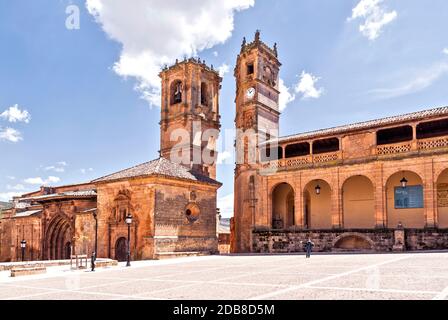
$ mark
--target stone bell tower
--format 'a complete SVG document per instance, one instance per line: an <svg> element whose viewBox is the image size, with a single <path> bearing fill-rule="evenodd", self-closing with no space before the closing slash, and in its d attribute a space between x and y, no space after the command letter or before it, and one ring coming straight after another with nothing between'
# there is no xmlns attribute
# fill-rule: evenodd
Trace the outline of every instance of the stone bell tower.
<svg viewBox="0 0 448 320"><path fill-rule="evenodd" d="M201 173L215 179L216 175L216 161L217 157L216 144L219 134L220 126L219 103L219 92L222 79L214 68L206 66L205 62L198 59L191 58L176 62L172 67L165 67L159 75L162 81L160 135L160 155L172 161L189 167L196 172Z"/></svg>
<svg viewBox="0 0 448 320"><path fill-rule="evenodd" d="M235 172L234 197L235 232L233 248L238 252L249 252L251 248L251 239L252 229L258 224L263 224L257 214L258 208L257 204L259 197L256 190L261 190L261 177L257 175L259 154L258 143L278 137L279 121L279 71L281 64L278 59L276 43L272 48L260 40L260 31L256 31L254 41L247 43L244 37L234 71L234 75L236 79L236 115L235 122L237 131L236 146L236 156L237 162Z"/></svg>

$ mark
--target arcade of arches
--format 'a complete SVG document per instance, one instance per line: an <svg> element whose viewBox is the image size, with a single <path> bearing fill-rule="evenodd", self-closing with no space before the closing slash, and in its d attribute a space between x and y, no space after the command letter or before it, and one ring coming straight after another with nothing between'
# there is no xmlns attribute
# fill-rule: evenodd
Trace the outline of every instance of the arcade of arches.
<svg viewBox="0 0 448 320"><path fill-rule="evenodd" d="M346 229L373 229L378 227L378 220L383 221L383 227L395 229L399 224L406 228L424 228L428 226L427 217L425 211L425 196L427 188L419 174L409 170L403 170L391 174L387 179L383 187L379 186L380 193L370 178L363 175L353 175L344 180L338 194L332 188L328 182L322 179L315 179L307 183L301 191L302 200L301 204L296 195L301 193L293 187L294 183L283 182L277 183L274 187L270 197L272 212L272 220L271 225L272 229L287 229L295 226L303 229L316 230L333 229L338 222L338 227ZM435 220L439 228L448 228L448 168L441 172L434 187L437 200L435 208L436 215ZM384 215L378 217L378 207L381 202L375 197L383 197L384 194L385 199L384 208ZM340 199L339 215L335 215L335 209L338 195ZM400 197L404 197L404 202L409 201L404 207L399 204ZM407 186L402 185L404 178ZM406 198L407 193L413 198Z"/></svg>

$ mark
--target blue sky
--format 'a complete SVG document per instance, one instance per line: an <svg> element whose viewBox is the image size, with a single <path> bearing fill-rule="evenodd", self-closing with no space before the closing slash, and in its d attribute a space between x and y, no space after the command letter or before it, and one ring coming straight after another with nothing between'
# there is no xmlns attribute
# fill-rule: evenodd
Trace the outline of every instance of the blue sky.
<svg viewBox="0 0 448 320"><path fill-rule="evenodd" d="M430 108L448 104L448 2L444 0L421 1L417 0L283 0L279 1L255 0L134 1L132 8L129 1L107 0L72 1L36 0L0 1L0 180L0 200L5 200L13 195L38 189L41 184L59 185L84 182L156 158L159 147L157 68L163 63L188 55L197 55L225 72L220 99L223 130L233 129L235 84L233 69L243 36L252 39L255 30L260 28L262 40L271 45L277 41L282 66L280 74L284 101L279 134L284 135ZM220 204L226 216L231 215L234 161L228 157L218 169L218 180L225 183L219 192ZM80 9L79 28L68 29L66 22L74 23L70 4Z"/></svg>

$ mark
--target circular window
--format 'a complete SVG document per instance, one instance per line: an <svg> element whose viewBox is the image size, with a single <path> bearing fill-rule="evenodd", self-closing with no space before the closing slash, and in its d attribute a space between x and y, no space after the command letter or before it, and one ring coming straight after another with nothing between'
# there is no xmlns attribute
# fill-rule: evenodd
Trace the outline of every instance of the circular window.
<svg viewBox="0 0 448 320"><path fill-rule="evenodd" d="M200 211L198 206L195 204L189 204L186 209L185 211L185 215L187 219L190 223L196 222L199 218Z"/></svg>

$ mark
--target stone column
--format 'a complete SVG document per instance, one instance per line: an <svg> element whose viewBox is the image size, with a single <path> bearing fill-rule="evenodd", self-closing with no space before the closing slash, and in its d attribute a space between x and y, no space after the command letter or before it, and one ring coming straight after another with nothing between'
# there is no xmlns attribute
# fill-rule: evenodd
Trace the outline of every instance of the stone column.
<svg viewBox="0 0 448 320"><path fill-rule="evenodd" d="M375 188L374 192L375 200L375 228L382 228L386 227L386 205L387 201L386 196L386 188L385 183L383 180L383 168L382 164L378 164L380 165L376 168L375 177L375 182L374 180Z"/></svg>
<svg viewBox="0 0 448 320"><path fill-rule="evenodd" d="M424 175L423 180L424 188L423 195L424 199L425 225L426 228L432 228L437 227L437 216L436 211L437 207L436 202L437 198L436 193L437 192L435 184L434 173L434 167L432 159L430 163L425 163L424 168Z"/></svg>
<svg viewBox="0 0 448 320"><path fill-rule="evenodd" d="M336 169L338 170L334 173L335 177L333 180L332 185L331 201L332 219L332 227L335 229L343 228L342 207L342 186L340 185L339 172L339 168Z"/></svg>
<svg viewBox="0 0 448 320"><path fill-rule="evenodd" d="M295 204L295 219L294 224L298 227L302 229L303 229L304 225L304 219L303 214L304 216L303 199L303 195L301 179L301 173L299 173L299 175L298 179L295 179L294 184L295 196L294 200Z"/></svg>
<svg viewBox="0 0 448 320"><path fill-rule="evenodd" d="M412 150L416 150L418 149L417 132L417 127L416 129L417 124L413 124L412 126L413 134L413 139L411 143L412 147Z"/></svg>

